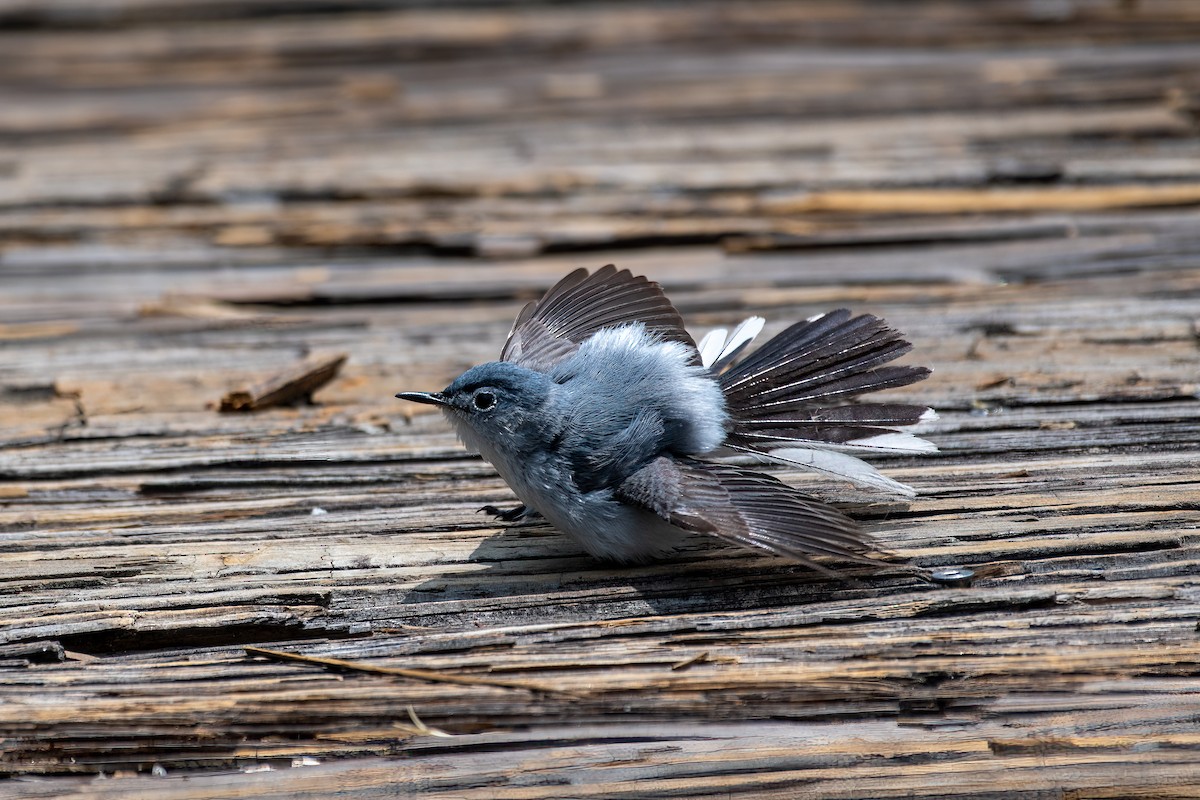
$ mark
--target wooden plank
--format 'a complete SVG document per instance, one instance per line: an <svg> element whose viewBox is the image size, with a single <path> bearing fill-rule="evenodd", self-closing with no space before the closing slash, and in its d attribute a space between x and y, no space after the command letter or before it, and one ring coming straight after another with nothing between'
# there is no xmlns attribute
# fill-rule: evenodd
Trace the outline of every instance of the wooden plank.
<svg viewBox="0 0 1200 800"><path fill-rule="evenodd" d="M242 726L291 706L288 682L300 678L332 687L305 704L346 703L345 679L289 667L279 693L259 688L263 665L250 663L246 690L232 690L231 664L243 659L233 642L373 634L320 646L315 653L430 669L551 677L558 685L599 695L586 714L577 703L538 707L539 720L603 720L635 696L646 714L711 715L691 699L699 691L736 719L787 709L790 718L817 719L848 712L902 714L906 708L984 703L1037 690L1078 692L1080 676L1186 675L1194 659L1195 592L1186 576L1195 562L1194 464L1197 407L1193 399L1135 401L1122 368L1088 378L1108 402L1070 403L1058 408L1011 380L991 385L978 415L964 392L995 373L996 363L1079 366L1078 355L1105 342L1149 375L1160 365L1164 382L1195 350L1189 327L1147 315L1113 314L1112 297L1162 298L1176 271L1119 278L1017 286L1006 291L1006 326L984 334L955 320L996 308L977 296L942 295L942 317L929 336L956 329L958 342L918 341L943 369L959 370L941 391L960 400L936 434L946 455L938 462L899 460L894 473L928 489L900 518L895 507L862 507L886 545L927 564L971 564L988 576L971 589L935 591L898 576L860 588L841 586L765 559L691 548L680 561L614 571L589 563L560 538L518 530L499 535L472 510L507 494L480 464L462 458L436 419L424 414L406 427L350 436L322 410L267 412L252 441L232 439L256 428L194 408L147 426L143 412L107 413L67 440L11 450L4 459L22 491L0 519L15 547L5 554L13 601L4 630L13 641L60 641L68 649L102 654L101 661L54 667L88 696L112 693L88 676L109 680L122 662L145 688L172 684L154 671L158 640L196 643L215 684L242 697L236 712ZM458 730L513 717L525 701L473 697L475 711L407 685L397 696L434 727ZM244 750L222 748L201 759L189 733L173 746L156 733L153 748L164 763L242 763ZM127 737L122 716L104 712L73 755L77 763L90 745ZM10 695L7 726L21 725L30 714L19 682ZM79 722L76 702L40 720L48 731ZM21 757L32 770L55 769L26 734ZM393 752L366 731L352 736L356 753ZM220 470L263 463L264 452L275 466L273 478ZM1156 644L1136 657L1121 646L1133 629ZM403 709L359 707L340 719L375 720ZM796 301L783 292L754 291L778 313ZM324 758L345 750L314 744L287 748ZM700 652L706 659L675 677L669 667ZM499 342L507 314L496 313L485 337ZM839 488L834 495L859 503L877 499ZM233 721L219 713L202 724L222 729ZM372 686L361 702L378 704L380 687ZM299 731L311 725L300 715L286 724ZM905 299L884 304L904 317ZM397 639L384 631L409 626Z"/></svg>

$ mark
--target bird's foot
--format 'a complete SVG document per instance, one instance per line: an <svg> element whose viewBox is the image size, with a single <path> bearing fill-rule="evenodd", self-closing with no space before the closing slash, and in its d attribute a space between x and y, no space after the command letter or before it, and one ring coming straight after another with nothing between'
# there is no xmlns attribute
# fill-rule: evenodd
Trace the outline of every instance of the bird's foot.
<svg viewBox="0 0 1200 800"><path fill-rule="evenodd" d="M501 509L495 506L489 505L480 508L478 512L485 512L494 517L502 521L510 522L541 517L538 512L523 504L512 508L506 509Z"/></svg>

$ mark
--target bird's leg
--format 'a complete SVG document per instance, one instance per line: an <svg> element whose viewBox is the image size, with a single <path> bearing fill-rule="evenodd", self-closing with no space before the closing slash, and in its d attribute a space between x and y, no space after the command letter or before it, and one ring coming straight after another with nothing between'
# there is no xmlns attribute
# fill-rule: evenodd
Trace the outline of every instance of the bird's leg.
<svg viewBox="0 0 1200 800"><path fill-rule="evenodd" d="M483 507L478 510L481 512L485 512L498 519L509 522L521 520L537 518L541 516L537 511L523 504L512 508L506 509L501 509L495 506L489 505Z"/></svg>

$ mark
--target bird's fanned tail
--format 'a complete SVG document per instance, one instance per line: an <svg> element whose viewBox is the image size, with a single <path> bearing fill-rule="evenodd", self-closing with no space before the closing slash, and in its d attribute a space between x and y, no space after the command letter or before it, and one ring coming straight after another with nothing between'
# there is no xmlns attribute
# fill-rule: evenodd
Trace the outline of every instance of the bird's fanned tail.
<svg viewBox="0 0 1200 800"><path fill-rule="evenodd" d="M844 308L792 325L724 372L714 364L732 418L726 446L838 476L860 484L908 495L916 494L910 487L879 474L873 467L844 451L917 453L937 450L933 444L902 429L937 417L928 407L896 403L848 403L863 393L904 386L924 379L931 372L926 367L887 365L910 350L912 345L882 320L869 314L854 317Z"/></svg>

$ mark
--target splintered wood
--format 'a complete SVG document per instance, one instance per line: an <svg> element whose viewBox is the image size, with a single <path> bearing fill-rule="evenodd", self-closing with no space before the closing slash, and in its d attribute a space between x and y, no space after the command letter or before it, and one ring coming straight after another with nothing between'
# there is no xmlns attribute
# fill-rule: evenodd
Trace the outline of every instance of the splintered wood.
<svg viewBox="0 0 1200 800"><path fill-rule="evenodd" d="M43 798L566 797L1200 797L1200 135L1200 5L1188 2L961 3L801 2L574 5L276 2L272 0L0 1L0 743L0 795ZM591 561L564 537L536 526L500 526L476 510L515 501L490 466L465 454L438 413L392 399L397 390L438 390L467 366L494 358L518 309L571 269L613 263L663 282L695 334L761 313L768 330L839 306L880 315L905 333L933 377L887 396L937 407L936 455L875 458L881 470L921 491L912 502L783 469L781 478L845 507L890 551L925 569L971 569L972 580L930 584L904 568L837 581L779 560L691 540L673 560L622 568ZM256 413L215 413L219 398Z"/></svg>
<svg viewBox="0 0 1200 800"><path fill-rule="evenodd" d="M254 411L301 401L311 402L313 393L335 378L348 357L347 353L329 356L312 356L296 366L271 376L252 388L229 392L220 401L219 410L223 412Z"/></svg>

